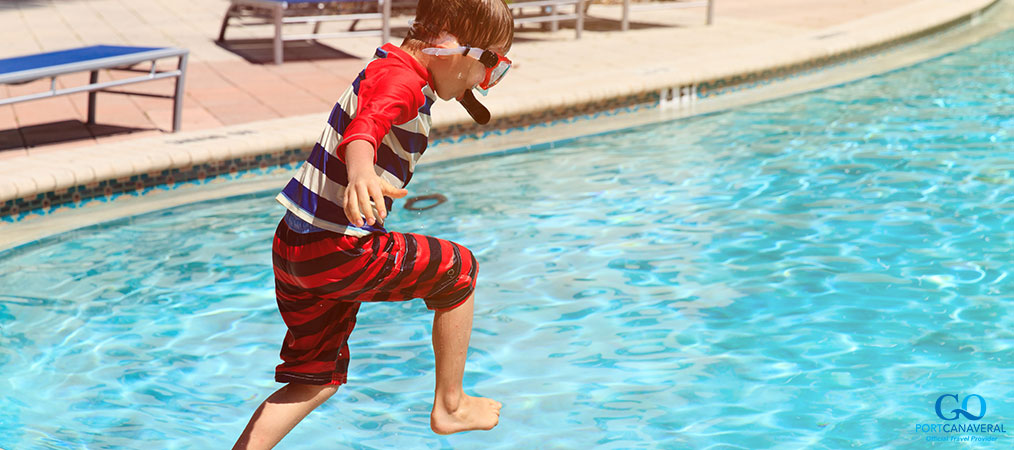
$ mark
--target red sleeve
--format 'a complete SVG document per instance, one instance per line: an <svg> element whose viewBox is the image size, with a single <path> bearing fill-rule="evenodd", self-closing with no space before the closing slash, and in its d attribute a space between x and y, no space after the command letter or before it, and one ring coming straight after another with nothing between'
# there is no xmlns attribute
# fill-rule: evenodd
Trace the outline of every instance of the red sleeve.
<svg viewBox="0 0 1014 450"><path fill-rule="evenodd" d="M336 151L338 158L345 163L345 146L353 140L365 140L373 145L375 163L377 149L384 136L389 132L393 124L401 124L409 121L417 115L417 111L426 101L421 89L419 77L412 71L383 68L378 68L371 71L368 66L364 78L360 82L356 115L349 124L346 129Z"/></svg>

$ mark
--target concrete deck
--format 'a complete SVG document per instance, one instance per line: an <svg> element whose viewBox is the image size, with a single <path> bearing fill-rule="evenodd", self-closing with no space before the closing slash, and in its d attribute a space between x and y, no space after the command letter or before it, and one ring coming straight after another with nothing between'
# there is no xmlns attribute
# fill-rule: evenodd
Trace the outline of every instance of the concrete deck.
<svg viewBox="0 0 1014 450"><path fill-rule="evenodd" d="M229 29L230 45L220 46L215 40L227 0L153 0L142 2L123 0L17 0L0 4L0 58L98 43L184 47L191 49L181 133L171 133L171 100L99 93L97 125L85 125L87 96L79 94L0 107L0 202L127 176L286 149L312 147L335 99L356 75L380 43L376 38L331 39L318 44L288 43L285 65L270 65L270 28ZM517 64L510 74L484 101L496 118L535 115L540 111L685 86L835 57L901 40L969 16L994 4L996 0L736 0L717 0L715 25L706 27L704 8L633 13L631 30L620 32L620 7L596 3L591 6L584 36L577 41L571 28L552 33L536 30L518 32L510 56ZM434 106L434 131L471 122L466 113L454 102ZM169 95L172 82L159 81L131 86L138 91ZM0 86L0 96L13 96L39 87L30 85ZM400 42L408 17L396 19L393 42ZM71 85L81 80L65 79Z"/></svg>
<svg viewBox="0 0 1014 450"><path fill-rule="evenodd" d="M329 111L337 96L358 73L380 42L375 38L331 39L318 46L288 42L287 62L280 66L269 64L271 28L229 29L228 38L236 41L225 48L214 42L228 2L224 0L156 0L141 2L122 0L71 1L67 0L21 0L0 4L0 41L5 42L0 58L94 44L176 46L191 49L182 130L191 131ZM588 89L590 84L646 73L722 70L733 72L755 65L793 56L797 49L772 44L788 39L801 42L851 22L894 16L902 21L887 20L888 29L865 29L847 41L879 39L904 31L904 24L923 27L969 8L955 5L979 6L986 1L965 2L905 0L832 0L817 2L802 0L717 0L715 26L704 27L704 8L634 13L631 31L619 33L619 8L593 3L584 39L575 40L572 31L520 33L511 57L518 65L494 97L505 97L508 86L530 98L557 97ZM86 96L81 94L0 107L0 158L9 158L47 149L75 147L162 134L171 129L171 105L168 100L100 94L96 126L86 126ZM0 95L10 96L37 91L49 82L45 79L24 86L0 86ZM144 93L171 94L171 81L136 85ZM752 55L751 61L735 61L735 53L765 43L766 50ZM399 43L408 18L394 20ZM59 79L63 85L80 84L87 75Z"/></svg>

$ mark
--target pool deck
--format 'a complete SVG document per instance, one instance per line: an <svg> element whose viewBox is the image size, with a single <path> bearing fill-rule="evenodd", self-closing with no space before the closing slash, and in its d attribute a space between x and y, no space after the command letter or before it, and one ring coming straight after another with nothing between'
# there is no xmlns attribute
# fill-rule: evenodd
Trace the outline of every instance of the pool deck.
<svg viewBox="0 0 1014 450"><path fill-rule="evenodd" d="M184 47L190 49L181 132L171 133L171 100L150 97L99 94L96 125L85 125L87 96L79 94L0 107L0 203L126 177L297 148L308 149L318 137L333 102L358 73L380 43L378 38L327 39L318 44L287 43L285 64L270 65L270 28L230 28L227 46L215 42L227 0L96 0L90 1L22 0L0 4L0 58L94 44ZM678 88L805 64L813 65L843 55L881 48L978 14L999 0L716 0L715 23L706 27L704 7L632 13L631 30L620 32L620 7L596 3L591 6L582 39L576 39L570 26L553 33L532 28L518 32L510 56L517 63L508 77L483 100L495 117L539 118L543 112L610 102ZM472 122L456 102L438 102L433 108L433 130L470 129ZM168 96L174 87L169 80L133 85L130 90ZM48 79L21 85L0 86L4 98L38 90ZM452 157L484 152L482 140L474 140L454 150ZM392 41L400 43L408 17L395 18ZM75 85L85 78L63 77L59 83Z"/></svg>

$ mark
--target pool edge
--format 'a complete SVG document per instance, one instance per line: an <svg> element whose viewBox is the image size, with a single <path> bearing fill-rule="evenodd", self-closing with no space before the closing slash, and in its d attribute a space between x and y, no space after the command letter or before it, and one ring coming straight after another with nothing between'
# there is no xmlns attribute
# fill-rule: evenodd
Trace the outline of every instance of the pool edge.
<svg viewBox="0 0 1014 450"><path fill-rule="evenodd" d="M175 134L66 151L74 155L31 183L26 182L27 175L16 175L11 183L34 184L34 190L18 190L13 197L0 183L0 229L4 229L0 250L17 247L46 235L80 227L89 221L71 220L64 224L51 223L65 211L81 216L83 210L103 205L109 209L128 205L127 215L230 194L219 189L218 181L239 179L299 163L319 133L319 113L199 132ZM456 134L449 132L456 126L467 131L461 117L435 121L434 146L424 161L425 165L458 159L552 147L580 136L594 135L642 125L713 113L734 107L784 97L849 82L889 70L814 82L806 78L829 78L829 69L878 56L918 41L924 41L965 26L976 26L983 13L1013 9L1011 0L989 0L978 8L927 28L886 41L841 52L838 59L823 57L809 60L809 66L789 65L790 70L773 77L740 78L739 83L726 83L727 92L701 97L696 87L686 99L677 91L668 99L665 91L635 83L627 87L640 92L599 92L600 98L586 97L584 101L561 101L556 108L535 108L512 119L514 127ZM214 192L193 197L190 188L210 186ZM60 158L53 154L33 167L40 170ZM168 202L159 195L187 186L169 197L178 198ZM538 112L550 120L532 120L533 110ZM116 166L109 163L108 154L119 155ZM891 70L926 61L918 58ZM290 170L286 169L277 183L279 189ZM277 186L261 183L257 189L270 189ZM483 138L481 149L469 144ZM782 89L793 83L804 86L791 89ZM44 227L37 218L48 218ZM662 79L659 86L673 81Z"/></svg>

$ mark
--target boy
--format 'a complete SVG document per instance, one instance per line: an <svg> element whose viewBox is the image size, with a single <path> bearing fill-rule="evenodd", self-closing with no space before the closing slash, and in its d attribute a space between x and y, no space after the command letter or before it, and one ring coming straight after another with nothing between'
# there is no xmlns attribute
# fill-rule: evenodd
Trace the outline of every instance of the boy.
<svg viewBox="0 0 1014 450"><path fill-rule="evenodd" d="M432 237L386 231L383 224L394 198L404 197L415 166L426 147L430 123L429 111L437 96L444 100L457 99L477 122L485 123L490 116L470 92L474 87L484 92L502 78L511 62L502 56L509 50L513 39L513 20L504 0L421 0L410 32L400 47L386 43L335 105L321 138L300 170L276 198L288 209L274 234L273 255L277 302L288 329L281 350L282 363L276 369L275 381L287 383L259 406L234 448L273 448L302 418L333 395L346 380L349 355L348 341L361 302L424 299L428 308L435 310L432 341L435 357L436 387L430 427L438 434L493 428L498 422L501 403L463 393L462 378L472 324L473 300L477 263L469 250L457 244Z"/></svg>

